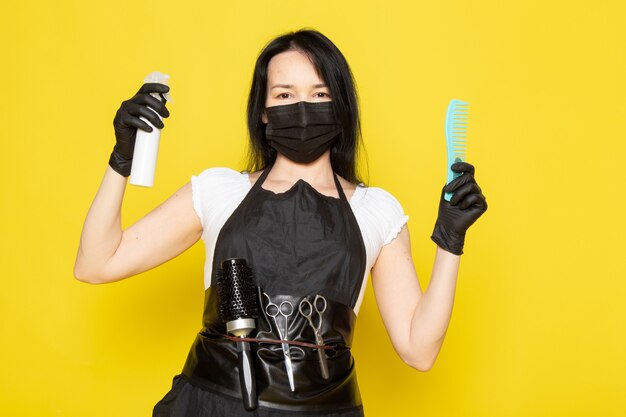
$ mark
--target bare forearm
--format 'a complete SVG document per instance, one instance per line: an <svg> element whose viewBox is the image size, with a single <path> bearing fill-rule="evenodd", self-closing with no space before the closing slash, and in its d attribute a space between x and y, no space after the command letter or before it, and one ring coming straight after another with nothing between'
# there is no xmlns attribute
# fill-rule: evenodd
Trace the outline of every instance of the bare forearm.
<svg viewBox="0 0 626 417"><path fill-rule="evenodd" d="M127 178L120 175L107 165L103 179L86 217L82 231L74 270L74 274L77 278L86 280L95 274L111 257L119 246L122 237L121 220L121 206L126 186Z"/></svg>
<svg viewBox="0 0 626 417"><path fill-rule="evenodd" d="M440 350L451 318L460 261L460 257L444 250L437 246L434 265L429 285L417 305L411 323L411 329L410 340L413 347L412 352L415 357L427 364L426 368L430 368L434 362Z"/></svg>

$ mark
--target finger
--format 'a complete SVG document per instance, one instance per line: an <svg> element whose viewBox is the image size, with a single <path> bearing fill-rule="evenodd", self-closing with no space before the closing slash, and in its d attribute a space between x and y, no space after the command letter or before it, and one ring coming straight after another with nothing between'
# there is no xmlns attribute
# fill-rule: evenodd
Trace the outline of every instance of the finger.
<svg viewBox="0 0 626 417"><path fill-rule="evenodd" d="M473 175L475 173L475 169L473 165L466 162L455 162L450 166L451 170L455 171L456 172L466 172Z"/></svg>
<svg viewBox="0 0 626 417"><path fill-rule="evenodd" d="M160 129L164 128L164 125L155 112L146 106L138 104L131 100L130 100L125 103L124 107L128 114L138 118L140 116L145 118L154 126Z"/></svg>
<svg viewBox="0 0 626 417"><path fill-rule="evenodd" d="M465 198L468 194L475 193L479 193L477 184L471 182L458 188L454 193L450 201L450 205L455 205Z"/></svg>
<svg viewBox="0 0 626 417"><path fill-rule="evenodd" d="M479 200L471 207L477 208L484 212L485 211L486 211L488 206L486 201L486 197L482 194L478 194Z"/></svg>
<svg viewBox="0 0 626 417"><path fill-rule="evenodd" d="M164 129L164 125L163 123L159 118L156 113L149 108L145 106L139 106L138 110L141 116L142 116L147 119L154 126L160 129Z"/></svg>
<svg viewBox="0 0 626 417"><path fill-rule="evenodd" d="M482 197L486 202L486 197L482 194L482 190L480 186L475 182L475 178L474 177L474 182L477 188L479 195L480 193Z"/></svg>
<svg viewBox="0 0 626 417"><path fill-rule="evenodd" d="M134 97L133 100L135 103L144 104L158 112L162 117L169 117L169 112L165 106L163 102L149 94L141 94Z"/></svg>
<svg viewBox="0 0 626 417"><path fill-rule="evenodd" d="M139 104L138 104L131 99L126 101L125 101L122 106L123 109L129 114L136 117L139 116L139 108L143 106Z"/></svg>
<svg viewBox="0 0 626 417"><path fill-rule="evenodd" d="M159 83L144 83L137 93L137 94L152 93L165 93L169 92L169 86Z"/></svg>
<svg viewBox="0 0 626 417"><path fill-rule="evenodd" d="M446 193L447 192L452 192L456 190L460 187L466 184L472 182L476 182L471 174L463 174L449 183L445 188Z"/></svg>
<svg viewBox="0 0 626 417"><path fill-rule="evenodd" d="M473 205L480 206L484 203L484 200L480 194L476 194L474 193L475 194L470 194L463 199L458 205L460 209L464 210Z"/></svg>
<svg viewBox="0 0 626 417"><path fill-rule="evenodd" d="M125 126L132 127L144 130L145 131L150 132L152 131L152 127L142 120L127 113L126 114L122 116L122 122Z"/></svg>

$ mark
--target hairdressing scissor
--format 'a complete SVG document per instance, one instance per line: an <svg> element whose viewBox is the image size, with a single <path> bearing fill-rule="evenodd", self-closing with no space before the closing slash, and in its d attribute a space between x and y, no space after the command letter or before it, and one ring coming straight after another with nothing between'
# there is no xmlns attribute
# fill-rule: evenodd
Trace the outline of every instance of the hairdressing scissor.
<svg viewBox="0 0 626 417"><path fill-rule="evenodd" d="M265 308L266 313L273 318L275 324L280 338L282 340L287 340L288 332L288 319L293 313L294 309L293 304L289 301L283 301L279 306L271 301L270 297L264 292L262 293L268 298L268 303ZM293 373L293 369L290 352L288 343L281 343L285 359L285 363L289 381L291 390L295 392L295 387ZM277 321L277 317L279 314L285 317L285 332L283 336Z"/></svg>
<svg viewBox="0 0 626 417"><path fill-rule="evenodd" d="M308 321L311 327L313 328L317 346L323 346L324 344L320 331L322 322L322 315L327 307L327 301L322 295L317 294L312 304L306 297L302 299L299 305L299 311ZM317 349L323 378L328 380L329 376L328 366L325 353L323 349ZM319 322L317 326L314 325L312 318L313 314L313 310L315 310L319 317Z"/></svg>

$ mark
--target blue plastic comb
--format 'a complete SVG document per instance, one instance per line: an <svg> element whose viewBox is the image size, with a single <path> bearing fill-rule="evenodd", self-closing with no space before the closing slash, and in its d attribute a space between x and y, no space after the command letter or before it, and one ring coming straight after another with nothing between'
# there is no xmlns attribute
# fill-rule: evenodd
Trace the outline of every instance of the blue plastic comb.
<svg viewBox="0 0 626 417"><path fill-rule="evenodd" d="M463 174L451 171L451 166L457 162L465 161L467 127L468 123L469 103L460 100L452 99L449 104L446 116L445 129L447 152L447 178L446 185ZM453 194L446 192L443 198L449 202Z"/></svg>

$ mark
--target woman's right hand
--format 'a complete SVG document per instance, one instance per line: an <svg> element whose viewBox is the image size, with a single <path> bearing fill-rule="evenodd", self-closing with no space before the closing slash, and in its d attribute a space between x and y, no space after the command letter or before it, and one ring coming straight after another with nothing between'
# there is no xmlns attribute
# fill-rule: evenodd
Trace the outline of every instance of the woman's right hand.
<svg viewBox="0 0 626 417"><path fill-rule="evenodd" d="M165 93L169 91L169 86L158 83L145 83L131 99L123 101L114 118L113 123L115 131L116 143L109 159L109 166L124 177L128 177L130 174L137 130L139 128L148 132L152 131L152 127L138 117L142 116L156 127L161 129L165 126L154 111L164 118L169 117L169 112L165 106L166 100L161 94L162 102L149 93Z"/></svg>

